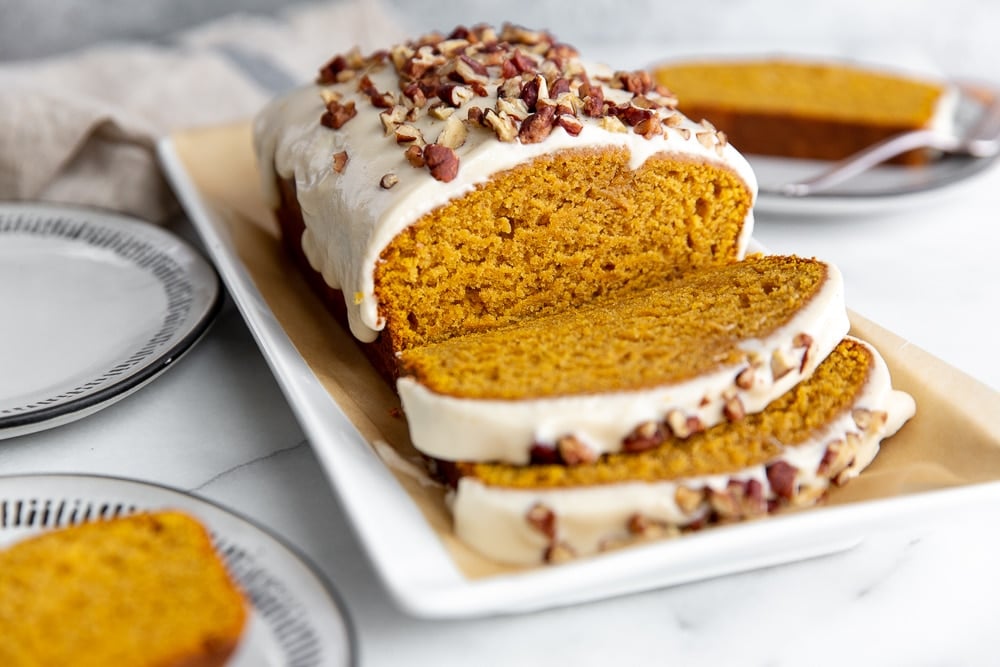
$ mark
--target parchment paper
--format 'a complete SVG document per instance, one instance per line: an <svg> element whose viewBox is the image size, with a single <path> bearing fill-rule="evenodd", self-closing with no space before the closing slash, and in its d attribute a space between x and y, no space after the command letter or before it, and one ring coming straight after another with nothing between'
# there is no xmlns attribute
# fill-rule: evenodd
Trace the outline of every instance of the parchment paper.
<svg viewBox="0 0 1000 667"><path fill-rule="evenodd" d="M280 246L278 228L262 199L252 147L249 122L235 125L186 131L173 136L175 149L199 191L223 222L237 253L278 321L327 391L369 443L386 442L406 462L420 461L409 440L396 395L372 369L349 335L342 330L311 292ZM894 386L910 393L917 402L917 414L895 437L883 442L881 454L859 478L830 492L823 504L838 505L1000 479L1000 394L867 319L851 313L852 333L876 345L891 370ZM477 555L455 539L441 488L423 484L396 464L388 466L443 541L460 571L471 579L513 570Z"/></svg>

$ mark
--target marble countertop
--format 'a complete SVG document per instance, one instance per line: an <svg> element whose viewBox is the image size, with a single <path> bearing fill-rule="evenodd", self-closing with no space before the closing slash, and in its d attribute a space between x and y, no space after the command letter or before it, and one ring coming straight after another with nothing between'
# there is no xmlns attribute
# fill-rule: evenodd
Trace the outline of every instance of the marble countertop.
<svg viewBox="0 0 1000 667"><path fill-rule="evenodd" d="M756 665L996 665L996 619L1000 617L1000 531L995 530L997 505L971 506L946 521L915 518L889 525L849 551L801 562L592 603L522 615L466 620L427 621L409 617L394 606L360 547L302 431L236 309L228 302L207 336L171 370L144 389L90 417L59 428L0 442L0 474L51 472L97 473L157 482L198 494L249 515L295 544L325 573L342 595L357 631L359 662L364 665L603 665L607 664ZM1000 241L1000 169L995 168L956 188L914 206L887 213L813 218L758 215L756 237L771 250L819 256L839 264L844 274L851 307L983 382L983 392L1000 389L1000 358L996 343L1000 322L1000 264L996 256ZM190 224L179 219L174 231L193 239Z"/></svg>

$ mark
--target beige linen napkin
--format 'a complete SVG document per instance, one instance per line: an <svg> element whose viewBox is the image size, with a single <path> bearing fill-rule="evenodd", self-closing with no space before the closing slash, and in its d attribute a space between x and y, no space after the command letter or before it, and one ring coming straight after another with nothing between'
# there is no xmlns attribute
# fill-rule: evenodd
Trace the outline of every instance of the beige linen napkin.
<svg viewBox="0 0 1000 667"><path fill-rule="evenodd" d="M176 211L176 203L159 169L154 149L157 138L178 129L227 122L250 117L277 92L308 81L328 58L357 44L367 51L397 40L403 33L377 1L354 0L303 6L276 17L233 15L178 35L165 44L135 43L100 44L79 52L45 60L0 64L0 200L29 200L82 204L120 211L159 223Z"/></svg>

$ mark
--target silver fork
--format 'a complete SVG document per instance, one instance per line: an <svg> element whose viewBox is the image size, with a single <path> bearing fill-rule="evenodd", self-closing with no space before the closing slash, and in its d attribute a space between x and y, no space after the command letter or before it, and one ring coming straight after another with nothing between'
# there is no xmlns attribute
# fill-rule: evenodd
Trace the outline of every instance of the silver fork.
<svg viewBox="0 0 1000 667"><path fill-rule="evenodd" d="M954 136L927 129L905 132L878 142L839 161L815 176L781 186L778 191L787 196L802 197L821 192L907 151L924 148L934 149L944 153L982 158L992 157L1000 153L1000 97L995 96L990 104L984 109L974 127L963 136Z"/></svg>

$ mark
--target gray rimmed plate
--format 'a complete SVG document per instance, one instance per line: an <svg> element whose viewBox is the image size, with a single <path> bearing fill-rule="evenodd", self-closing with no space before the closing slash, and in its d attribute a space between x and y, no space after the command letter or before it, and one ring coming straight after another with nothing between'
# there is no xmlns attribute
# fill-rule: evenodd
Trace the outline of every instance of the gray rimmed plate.
<svg viewBox="0 0 1000 667"><path fill-rule="evenodd" d="M178 490L135 480L87 475L49 475L0 476L0 549L32 534L99 519L125 515L144 510L171 509L186 511L204 523L212 535L216 547L251 604L250 620L237 650L229 663L230 667L281 665L287 667L336 667L355 664L353 628L333 588L301 555L259 526L218 505Z"/></svg>
<svg viewBox="0 0 1000 667"><path fill-rule="evenodd" d="M217 273L197 251L168 231L133 218L86 209L28 204L0 204L0 440L57 426L89 415L124 397L158 376L194 345L207 330L221 304L221 284Z"/></svg>

